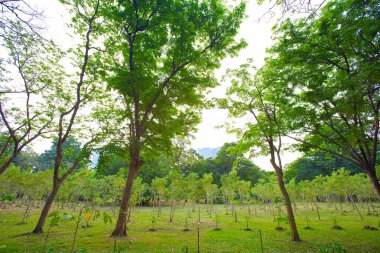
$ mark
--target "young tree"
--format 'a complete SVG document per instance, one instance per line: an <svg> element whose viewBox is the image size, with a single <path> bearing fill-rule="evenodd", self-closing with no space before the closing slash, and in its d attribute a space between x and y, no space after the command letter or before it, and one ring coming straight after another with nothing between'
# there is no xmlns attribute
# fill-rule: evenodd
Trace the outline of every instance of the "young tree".
<svg viewBox="0 0 380 253"><path fill-rule="evenodd" d="M205 196L205 204L207 205L207 209L210 215L211 215L211 208L210 208L213 203L213 199L215 196L215 185L217 188L217 185L213 184L213 174L211 173L205 173L201 179L200 180L203 190L204 188Z"/></svg>
<svg viewBox="0 0 380 253"><path fill-rule="evenodd" d="M159 217L161 213L161 203L164 198L166 191L167 178L157 178L157 177L153 179L151 185L152 192L154 193L156 201L157 200L158 200L158 204L157 215Z"/></svg>
<svg viewBox="0 0 380 253"><path fill-rule="evenodd" d="M287 93L286 88L280 91L275 89L275 84L271 82L271 69L265 66L258 72L253 81L251 74L253 70L249 64L243 64L240 69L231 72L232 84L227 93L228 98L220 101L221 107L229 109L230 116L239 117L248 115L253 119L247 124L245 129L238 129L232 130L239 134L240 138L239 143L235 149L241 153L249 151L255 154L269 155L271 164L276 172L279 186L286 205L288 218L292 232L292 239L295 241L301 241L296 225L290 198L285 186L283 178L283 169L281 155L283 144L282 140L287 130L283 118L284 117L283 110L280 106L283 95Z"/></svg>
<svg viewBox="0 0 380 253"><path fill-rule="evenodd" d="M96 94L100 97L99 91L96 85L98 75L96 61L90 58L91 49L93 49L94 40L100 28L99 19L99 0L77 1L61 1L71 6L74 13L74 26L83 43L79 45L77 49L71 51L76 59L73 64L76 67L80 70L72 76L78 80L69 79L63 80L56 85L54 91L51 95L52 100L59 98L57 107L59 112L58 120L56 128L57 136L56 150L54 164L53 187L47 199L33 233L42 233L47 216L60 187L69 175L75 171L83 160L89 157L91 145L97 140L98 135L93 133L92 130L96 132L98 130L82 121L86 118L83 115L79 118L80 109L92 100ZM86 140L79 153L73 153L71 149L63 150L63 146L70 137L76 134L83 133L83 128L88 136L83 136ZM74 162L67 166L62 165L63 156L75 156ZM78 122L81 118L82 122Z"/></svg>
<svg viewBox="0 0 380 253"><path fill-rule="evenodd" d="M191 202L192 208L192 212L196 211L195 210L195 205L198 200L199 203L200 196L198 186L199 185L198 182L200 181L199 177L197 173L191 172L193 173L191 173L185 177L186 193L186 200Z"/></svg>
<svg viewBox="0 0 380 253"><path fill-rule="evenodd" d="M172 223L173 221L176 208L177 202L181 200L185 197L185 191L184 193L185 186L185 182L183 174L179 173L179 170L176 168L169 172L169 175L167 176L168 182L167 192L167 197L170 202L170 207L169 222Z"/></svg>
<svg viewBox="0 0 380 253"><path fill-rule="evenodd" d="M224 202L226 207L226 214L228 214L229 207L232 203L231 211L231 215L234 215L234 200L237 195L237 189L240 179L237 174L237 170L233 170L228 174L226 174L222 175L221 180L222 185L221 188L221 192L224 198Z"/></svg>
<svg viewBox="0 0 380 253"><path fill-rule="evenodd" d="M117 236L126 236L126 217L134 179L147 157L153 153L168 152L172 145L172 140L189 132L199 120L200 109L205 105L204 97L206 89L217 85L213 75L213 70L219 66L219 61L228 55L235 55L237 51L246 44L242 41L235 42L235 36L244 15L245 3L238 4L235 8L229 9L218 0L197 2L199 1L158 0L138 1L109 2L106 11L105 18L112 24L106 29L112 32L105 43L112 44L108 51L109 55L103 62L105 69L105 79L110 87L119 93L120 113L123 117L119 124L121 133L126 143L129 157L129 172L124 190L117 223L112 235Z"/></svg>

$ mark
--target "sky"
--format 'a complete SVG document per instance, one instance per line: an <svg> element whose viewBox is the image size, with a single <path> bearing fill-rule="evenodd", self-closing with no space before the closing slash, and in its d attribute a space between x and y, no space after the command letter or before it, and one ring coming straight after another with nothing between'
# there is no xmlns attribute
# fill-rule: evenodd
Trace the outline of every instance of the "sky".
<svg viewBox="0 0 380 253"><path fill-rule="evenodd" d="M271 29L278 20L276 16L265 15L272 5L266 4L258 6L255 1L249 1L247 7L247 17L243 22L239 31L237 38L243 38L247 41L248 45L245 49L241 50L239 56L234 58L227 58L222 61L221 68L215 71L216 76L220 80L228 68L235 69L246 62L248 58L252 58L256 67L262 66L264 62L266 48L270 47L274 43L271 37L272 34ZM191 143L191 147L195 149L208 147L212 148L221 147L224 143L237 141L235 135L227 134L224 128L218 127L231 120L227 116L227 111L219 109L212 109L202 111L202 121L198 126L198 131L193 134L194 138ZM46 17L47 27L46 37L53 39L59 45L66 49L72 46L76 43L66 35L65 23L68 19L69 15L65 7L56 0L32 0L30 5L38 7L39 10L43 10ZM221 81L221 85L210 92L209 98L216 97L223 97L229 84ZM269 157L258 157L253 159L254 163L263 169L268 170L273 170L269 162ZM283 163L287 164L301 155L298 153L284 152L283 157ZM39 142L39 146L34 146L35 150L47 149L49 146L49 142ZM238 124L244 123L241 119Z"/></svg>
<svg viewBox="0 0 380 253"><path fill-rule="evenodd" d="M216 72L219 81L229 67L232 69L237 68L242 64L246 63L247 59L252 58L255 66L259 68L263 65L266 54L265 50L274 44L272 38L272 28L278 20L277 16L271 17L267 13L271 5L267 4L258 6L255 1L249 1L246 14L249 16L243 22L239 31L238 38L243 38L247 41L248 46L240 52L238 57L224 59L220 68ZM225 128L218 127L225 123L234 121L241 126L244 124L243 119L238 120L228 119L228 111L219 109L203 110L202 121L198 126L198 132L194 134L195 138L191 144L194 149L209 147L213 148L220 147L227 142L237 142L236 136L231 134L227 134ZM263 169L269 171L273 170L268 157L260 156L252 159L254 163ZM223 97L229 84L221 82L222 85L218 87L211 92L210 97ZM302 155L297 152L283 152L283 164L287 164L293 161Z"/></svg>
<svg viewBox="0 0 380 253"><path fill-rule="evenodd" d="M246 40L248 45L245 49L241 50L238 57L232 58L227 58L222 61L221 68L216 71L216 75L220 81L228 68L237 68L246 62L248 58L254 59L254 64L258 67L262 66L264 61L265 53L266 48L271 46L273 42L271 38L271 28L276 21L267 17L260 21L258 19L264 15L268 8L267 6L257 6L254 1L250 1L247 7L247 14L248 16L244 21L239 31L238 38L242 38ZM227 134L224 128L216 128L217 126L222 125L227 121L227 110L213 109L211 110L204 110L202 123L198 127L198 131L195 135L195 139L192 143L192 148L198 148L211 147L213 148L222 146L226 142L237 141L234 135ZM228 86L228 83L222 82L222 85L211 92L210 97L223 97Z"/></svg>

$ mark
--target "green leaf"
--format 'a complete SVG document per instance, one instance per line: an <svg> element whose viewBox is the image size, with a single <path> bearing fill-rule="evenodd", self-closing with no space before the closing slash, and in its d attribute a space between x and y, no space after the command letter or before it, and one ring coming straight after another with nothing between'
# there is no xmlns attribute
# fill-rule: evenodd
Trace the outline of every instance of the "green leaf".
<svg viewBox="0 0 380 253"><path fill-rule="evenodd" d="M111 223L112 223L112 219L110 215L109 215L105 212L103 212L103 218L104 224Z"/></svg>
<svg viewBox="0 0 380 253"><path fill-rule="evenodd" d="M63 215L61 219L63 222L73 220L74 218L74 216L66 213L64 214Z"/></svg>
<svg viewBox="0 0 380 253"><path fill-rule="evenodd" d="M48 218L52 217L56 217L59 216L59 211L55 211L51 212L48 216Z"/></svg>
<svg viewBox="0 0 380 253"><path fill-rule="evenodd" d="M61 219L59 216L55 216L51 219L50 224L50 225L54 225L58 224Z"/></svg>
<svg viewBox="0 0 380 253"><path fill-rule="evenodd" d="M88 224L85 218L83 217L79 217L81 222L83 226L88 226Z"/></svg>

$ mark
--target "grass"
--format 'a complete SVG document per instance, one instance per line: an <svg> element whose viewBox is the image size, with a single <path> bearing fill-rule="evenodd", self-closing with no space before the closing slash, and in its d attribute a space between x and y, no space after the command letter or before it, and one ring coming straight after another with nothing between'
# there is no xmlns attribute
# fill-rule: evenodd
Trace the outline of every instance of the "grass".
<svg viewBox="0 0 380 253"><path fill-rule="evenodd" d="M207 213L205 206L201 206L201 223L198 225L198 212L193 212L188 220L188 227L190 231L184 233L185 223L189 207L177 206L173 224L169 223L169 208L163 208L161 216L156 219L154 227L158 231L149 231L152 226L152 215L157 215L152 207L143 207L132 212L132 222L128 224L128 238L116 240L116 252L183 252L186 245L190 252L197 252L197 227L200 226L200 252L261 252L259 228L262 232L264 252L319 252L320 248L330 243L338 243L349 252L380 252L380 230L371 231L362 229L365 225L379 228L380 219L378 215L365 215L366 210L363 206L361 210L364 220L362 221L356 211L345 205L346 212L343 216L332 204L320 204L321 221L319 221L316 212L309 209L308 214L310 229L306 229L306 205L297 204L296 220L301 238L303 242L298 243L290 241L290 229L288 223L280 224L286 229L282 231L275 230L277 223L267 208L257 207L257 217L251 212L249 224L251 231L245 231L247 209L239 206L237 212L238 221L236 223L234 216L226 215L223 205L215 206L211 218ZM0 252L41 252L45 239L46 233L41 235L29 234L33 229L37 221L40 210L36 208L32 209L31 214L26 220L26 224L17 225L22 219L24 209L13 207L9 207L0 211ZM101 219L89 222L90 227L79 229L76 241L75 252L114 252L114 238L109 237L115 225L115 217L112 224L104 224ZM70 252L71 245L75 229L75 224L72 220L52 227L46 248L47 252ZM215 231L215 213L218 213L218 226L221 230ZM341 230L331 229L336 223L344 229ZM70 209L64 209L69 213L77 213L78 209L74 212ZM281 213L284 215L285 207Z"/></svg>

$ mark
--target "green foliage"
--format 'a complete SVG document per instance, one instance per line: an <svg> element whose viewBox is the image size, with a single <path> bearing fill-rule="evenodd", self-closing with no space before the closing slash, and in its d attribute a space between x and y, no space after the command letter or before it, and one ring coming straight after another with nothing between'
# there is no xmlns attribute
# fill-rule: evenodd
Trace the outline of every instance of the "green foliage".
<svg viewBox="0 0 380 253"><path fill-rule="evenodd" d="M16 199L16 194L3 194L5 195L1 195L0 198L0 202L4 202L6 201L10 202Z"/></svg>
<svg viewBox="0 0 380 253"><path fill-rule="evenodd" d="M245 3L238 4L235 8L229 9L220 1L215 0L205 2L183 1L146 1L124 2L117 4L110 2L103 5L102 14L107 22L104 27L107 32L105 45L112 45L108 51L108 55L101 59L104 74L103 78L107 83L109 88L118 92L116 98L120 103L116 109L117 121L114 125L132 126L124 129L119 128L128 138L123 139L128 150L128 154L138 152L139 159L146 161L151 160L152 155L169 154L173 151L173 142L175 138L182 138L193 129L200 119L199 113L206 104L205 100L206 90L217 85L214 75L213 70L219 66L219 62L228 55L235 55L245 45L245 41L236 41L235 37L244 15Z"/></svg>
<svg viewBox="0 0 380 253"><path fill-rule="evenodd" d="M208 173L213 173L213 182L219 186L221 185L221 176L230 172L234 169L236 169L239 177L244 180L249 181L253 184L257 183L260 178L264 178L267 174L248 159L243 156L235 154L232 147L236 146L236 143L225 143L220 149L217 154L216 158L200 159L196 160L190 164L186 164L180 168L184 174L188 174L194 172L198 174L201 177Z"/></svg>
<svg viewBox="0 0 380 253"><path fill-rule="evenodd" d="M288 218L283 216L278 216L280 217L276 217L277 226L280 227L281 224L285 224L289 223Z"/></svg>
<svg viewBox="0 0 380 253"><path fill-rule="evenodd" d="M78 141L72 138L68 138L63 144L62 148L63 150L62 166L69 166L73 164L75 160L77 155L80 153L81 147L81 143ZM35 170L46 170L54 167L54 164L56 156L56 146L58 139L54 138L50 147L50 148L45 151L37 158L38 162L38 167L35 168ZM84 159L82 163L78 168L80 168L84 166L88 161L89 160Z"/></svg>
<svg viewBox="0 0 380 253"><path fill-rule="evenodd" d="M370 176L376 178L375 165L377 161L377 154L379 122L379 106L378 85L380 64L378 60L374 60L373 56L379 47L378 21L379 9L379 3L375 1L366 2L353 0L331 1L322 8L320 15L313 15L308 18L301 18L295 22L287 20L275 28L276 45L269 50L271 56L266 61L268 81L275 84L276 90L285 91L282 96L287 125L292 131L292 137L299 141L299 149L303 151L322 150L330 154L339 156L356 164Z"/></svg>
<svg viewBox="0 0 380 253"><path fill-rule="evenodd" d="M339 157L329 155L324 152L315 152L315 153L302 156L291 163L286 165L285 169L285 173L284 177L289 180L293 178L298 182L302 180L312 180L319 175L328 176L339 168L344 168L354 174L361 172L361 169L355 164Z"/></svg>

